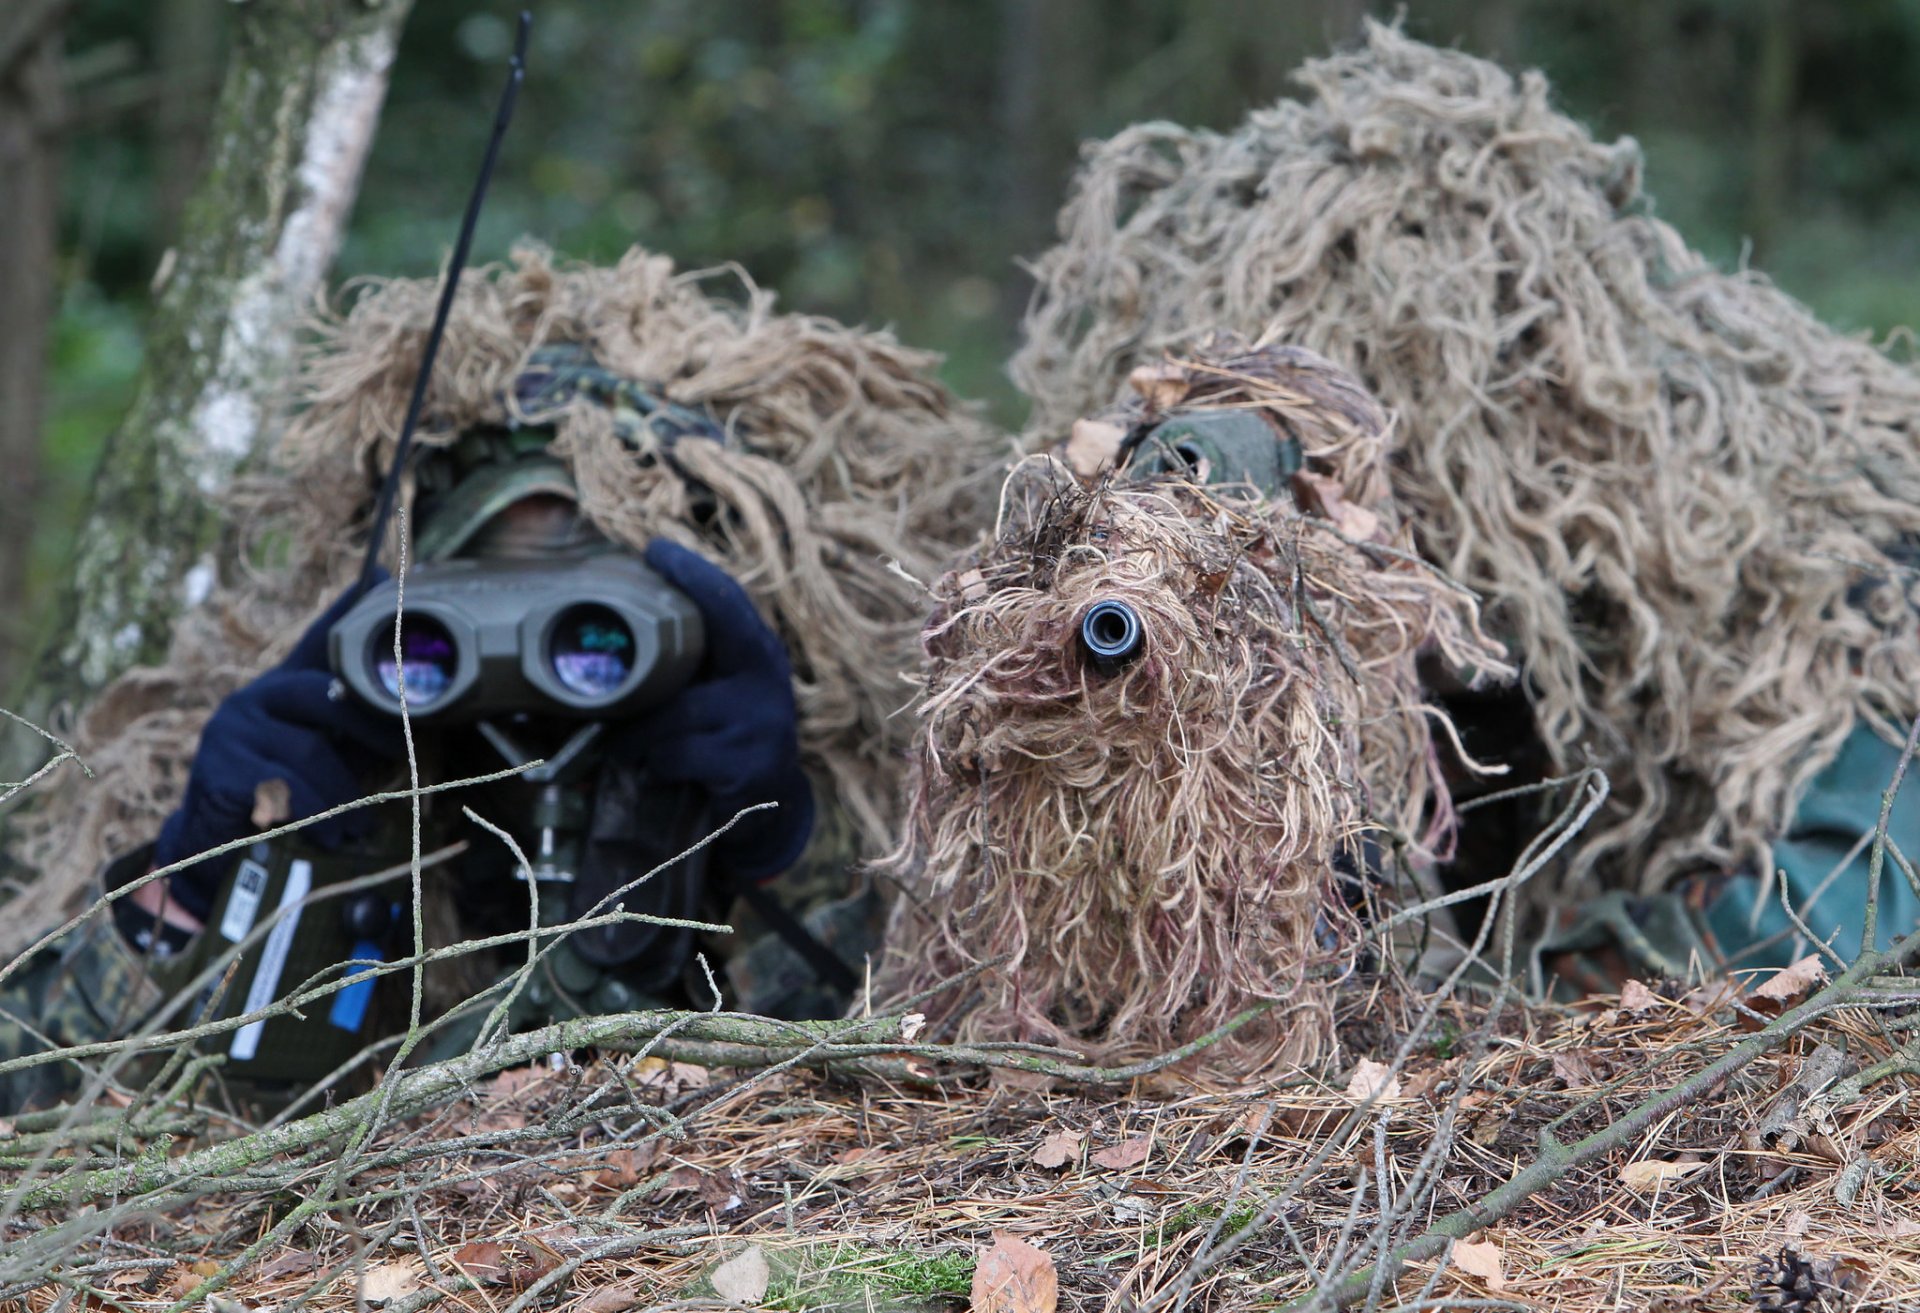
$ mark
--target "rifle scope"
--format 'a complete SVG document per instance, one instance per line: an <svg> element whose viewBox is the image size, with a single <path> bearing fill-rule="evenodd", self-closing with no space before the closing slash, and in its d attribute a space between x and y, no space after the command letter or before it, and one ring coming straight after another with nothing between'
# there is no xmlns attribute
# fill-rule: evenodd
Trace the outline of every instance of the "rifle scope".
<svg viewBox="0 0 1920 1313"><path fill-rule="evenodd" d="M1138 611L1126 602L1110 598L1095 602L1084 615L1080 627L1079 636L1082 650L1100 673L1112 673L1137 657L1144 646L1144 626Z"/></svg>
<svg viewBox="0 0 1920 1313"><path fill-rule="evenodd" d="M333 669L363 703L398 716L403 678L408 712L413 717L466 721L501 712L532 712L577 719L616 718L667 701L690 679L704 652L704 626L692 602L633 555L605 551L568 558L533 561L457 560L421 564L407 575L397 662L393 627L399 588L392 580L369 591L334 627L329 638Z"/></svg>

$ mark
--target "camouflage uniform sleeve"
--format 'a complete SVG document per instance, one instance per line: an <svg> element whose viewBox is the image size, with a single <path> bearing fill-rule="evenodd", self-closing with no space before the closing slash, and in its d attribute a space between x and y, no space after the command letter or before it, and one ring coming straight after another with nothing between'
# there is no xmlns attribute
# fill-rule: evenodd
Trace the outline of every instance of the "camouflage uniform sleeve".
<svg viewBox="0 0 1920 1313"><path fill-rule="evenodd" d="M105 1041L132 1034L171 995L180 967L174 959L137 950L118 929L110 907L97 906L81 924L34 955L0 991L0 1064L66 1047ZM72 1061L51 1061L0 1072L0 1114L8 1115L70 1099L82 1089L89 1073ZM103 892L119 887L149 870L150 845L116 858L104 869L98 885Z"/></svg>

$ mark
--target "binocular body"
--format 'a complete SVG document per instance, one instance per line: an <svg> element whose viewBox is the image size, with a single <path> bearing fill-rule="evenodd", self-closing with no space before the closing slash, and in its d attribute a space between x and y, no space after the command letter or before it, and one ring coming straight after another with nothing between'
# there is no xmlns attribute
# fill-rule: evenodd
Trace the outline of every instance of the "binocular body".
<svg viewBox="0 0 1920 1313"><path fill-rule="evenodd" d="M668 700L690 680L705 650L702 616L691 601L631 553L601 549L566 557L525 560L459 559L419 564L407 574L396 661L395 616L402 598L396 579L369 590L334 626L329 635L331 667L357 698L373 708L399 715L403 696L409 717L452 724L515 711L582 720L610 719L637 713Z"/></svg>

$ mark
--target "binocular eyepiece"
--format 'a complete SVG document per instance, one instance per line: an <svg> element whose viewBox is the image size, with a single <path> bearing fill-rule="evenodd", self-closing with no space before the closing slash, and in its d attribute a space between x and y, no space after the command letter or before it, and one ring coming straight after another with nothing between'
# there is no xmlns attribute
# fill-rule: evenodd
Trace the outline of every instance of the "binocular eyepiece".
<svg viewBox="0 0 1920 1313"><path fill-rule="evenodd" d="M1079 639L1082 651L1098 671L1104 674L1113 673L1137 657L1144 646L1144 624L1138 611L1126 602L1110 598L1098 601L1088 608L1081 621Z"/></svg>
<svg viewBox="0 0 1920 1313"><path fill-rule="evenodd" d="M670 699L691 677L705 650L702 617L691 601L631 554L603 551L561 559L531 561L455 560L422 564L408 574L397 661L393 625L400 590L393 580L369 591L334 627L329 636L332 668L360 700L376 709L400 714L402 681L411 717L469 720L500 712L538 712L576 719L616 718Z"/></svg>

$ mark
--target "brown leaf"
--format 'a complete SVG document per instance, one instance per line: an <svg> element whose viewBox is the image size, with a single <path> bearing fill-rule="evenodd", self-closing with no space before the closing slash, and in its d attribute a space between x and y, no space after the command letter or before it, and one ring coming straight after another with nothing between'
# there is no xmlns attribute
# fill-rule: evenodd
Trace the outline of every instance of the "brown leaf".
<svg viewBox="0 0 1920 1313"><path fill-rule="evenodd" d="M1387 1066L1371 1059L1362 1059L1357 1065L1345 1093L1348 1098L1360 1103L1373 1096L1377 1090L1381 1102L1398 1099L1401 1095L1400 1082L1396 1076L1391 1075Z"/></svg>
<svg viewBox="0 0 1920 1313"><path fill-rule="evenodd" d="M538 1064L525 1067L504 1070L498 1073L487 1085L487 1095L493 1098L509 1098L548 1079L552 1073L543 1065Z"/></svg>
<svg viewBox="0 0 1920 1313"><path fill-rule="evenodd" d="M421 1270L408 1261L391 1261L374 1266L366 1271L361 1286L362 1297L369 1303L386 1303L401 1299L418 1291L421 1287Z"/></svg>
<svg viewBox="0 0 1920 1313"><path fill-rule="evenodd" d="M1124 430L1118 425L1092 419L1081 419L1074 422L1064 452L1067 464L1080 478L1093 478L1113 464L1124 437Z"/></svg>
<svg viewBox="0 0 1920 1313"><path fill-rule="evenodd" d="M1622 986L1620 994L1620 1008L1626 1012L1637 1014L1661 1005L1662 1000L1656 995L1642 982L1636 979L1628 979Z"/></svg>
<svg viewBox="0 0 1920 1313"><path fill-rule="evenodd" d="M716 1267L710 1277L715 1290L721 1297L738 1304L757 1305L765 1296L771 1277L769 1265L763 1251L757 1246L749 1246L746 1250Z"/></svg>
<svg viewBox="0 0 1920 1313"><path fill-rule="evenodd" d="M557 1252L543 1244L535 1237L528 1235L526 1244L506 1251L505 1281L514 1291L523 1290L537 1282L560 1266L564 1260Z"/></svg>
<svg viewBox="0 0 1920 1313"><path fill-rule="evenodd" d="M220 1265L212 1260L208 1259L195 1260L188 1268L198 1278L210 1278L216 1276L220 1270Z"/></svg>
<svg viewBox="0 0 1920 1313"><path fill-rule="evenodd" d="M600 1287L587 1295L574 1306L576 1313L621 1313L642 1301L637 1282L629 1281Z"/></svg>
<svg viewBox="0 0 1920 1313"><path fill-rule="evenodd" d="M501 1281L507 1273L507 1264L502 1246L492 1241L477 1241L463 1245L450 1256L450 1263L477 1282L489 1284Z"/></svg>
<svg viewBox="0 0 1920 1313"><path fill-rule="evenodd" d="M1451 1259L1454 1266L1466 1273L1484 1280L1491 1291L1498 1292L1504 1289L1505 1285L1502 1263L1503 1253L1499 1245L1489 1240L1471 1243L1463 1241L1455 1242L1451 1252Z"/></svg>
<svg viewBox="0 0 1920 1313"><path fill-rule="evenodd" d="M1058 1280L1053 1261L1045 1252L1006 1232L994 1231L992 1246L981 1253L972 1282L970 1306L972 1313L1054 1313L1058 1300Z"/></svg>
<svg viewBox="0 0 1920 1313"><path fill-rule="evenodd" d="M1294 489L1310 507L1317 504L1322 516L1333 523L1342 535L1357 542L1371 541L1380 533L1381 522L1378 514L1346 499L1344 488L1337 480L1302 469L1293 475Z"/></svg>
<svg viewBox="0 0 1920 1313"><path fill-rule="evenodd" d="M1149 1151L1149 1136L1137 1135L1093 1154L1091 1160L1094 1164L1112 1170L1126 1170L1140 1165L1147 1159Z"/></svg>
<svg viewBox="0 0 1920 1313"><path fill-rule="evenodd" d="M1708 1165L1701 1161L1644 1159L1629 1164L1620 1171L1620 1181L1635 1192L1648 1192L1660 1186L1681 1181L1704 1169Z"/></svg>
<svg viewBox="0 0 1920 1313"><path fill-rule="evenodd" d="M1751 992L1750 999L1771 999L1786 1007L1793 1006L1827 976L1819 955L1809 955L1780 970Z"/></svg>
<svg viewBox="0 0 1920 1313"><path fill-rule="evenodd" d="M314 1270L319 1264L319 1257L313 1250L295 1249L281 1254L263 1265L259 1272L263 1277L272 1278L306 1274Z"/></svg>
<svg viewBox="0 0 1920 1313"><path fill-rule="evenodd" d="M1086 1138L1083 1132L1061 1129L1053 1132L1044 1139L1035 1151L1031 1160L1035 1166L1048 1170L1058 1169L1078 1158L1082 1146Z"/></svg>
<svg viewBox="0 0 1920 1313"><path fill-rule="evenodd" d="M1552 1061L1553 1074L1570 1089L1587 1087L1599 1083L1591 1063L1584 1053L1576 1051L1562 1051L1554 1054Z"/></svg>
<svg viewBox="0 0 1920 1313"><path fill-rule="evenodd" d="M623 1148L612 1150L604 1157L605 1166L593 1175L592 1182L596 1186L617 1190L623 1190L639 1183L652 1168L659 1155L658 1142L650 1142L639 1149Z"/></svg>
<svg viewBox="0 0 1920 1313"><path fill-rule="evenodd" d="M1185 399L1189 390L1186 372L1181 366L1169 363L1142 364L1131 371L1128 381L1133 390L1144 399L1150 412L1171 409Z"/></svg>

